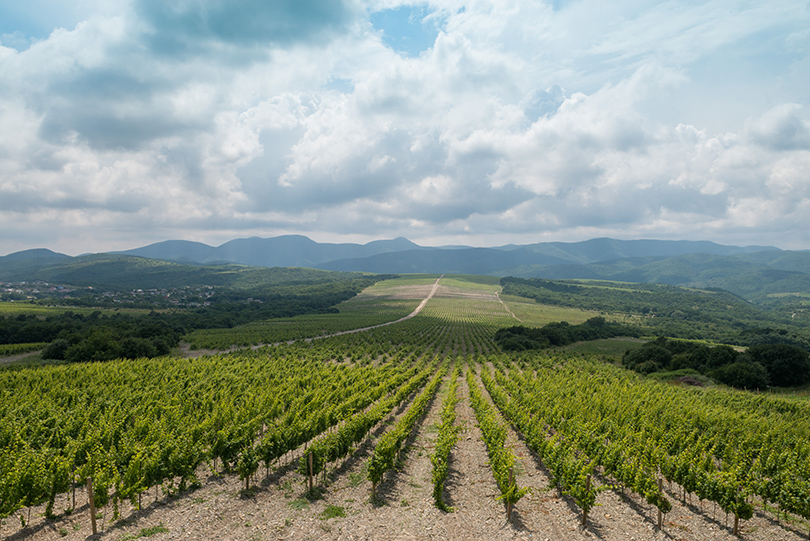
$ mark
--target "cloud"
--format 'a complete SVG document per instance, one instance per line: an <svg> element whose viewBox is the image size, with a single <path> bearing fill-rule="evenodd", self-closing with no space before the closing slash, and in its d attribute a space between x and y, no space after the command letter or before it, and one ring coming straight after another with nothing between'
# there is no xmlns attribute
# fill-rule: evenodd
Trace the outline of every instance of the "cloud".
<svg viewBox="0 0 810 541"><path fill-rule="evenodd" d="M226 3L222 0L135 0L102 10L91 3L38 24L52 27L47 33L19 30L31 46L0 48L0 228L26 228L49 240L57 230L77 246L98 236L105 248L126 248L148 241L182 237L205 241L291 232L371 238L402 235L424 241L503 244L538 238L574 240L589 236L687 236L717 240L749 238L762 244L773 231L805 231L810 134L806 91L810 14L791 1L762 7L712 2L558 3L436 0L428 3L370 0ZM411 51L391 42L397 21L381 22L385 13L408 16L407 24L427 33Z"/></svg>
<svg viewBox="0 0 810 541"><path fill-rule="evenodd" d="M224 0L137 0L135 10L147 26L147 42L151 48L160 54L185 57L203 54L216 55L220 47L234 46L242 49L239 54L233 54L232 59L246 53L243 48L267 45L276 45L280 46L320 39L325 35L343 31L353 18L353 8L342 0L324 2L317 0L277 0L270 2L259 0L248 0L235 3Z"/></svg>
<svg viewBox="0 0 810 541"><path fill-rule="evenodd" d="M746 126L747 135L754 142L774 150L810 150L810 122L801 117L802 105L794 103L787 103L779 105L768 111L759 118L747 121Z"/></svg>

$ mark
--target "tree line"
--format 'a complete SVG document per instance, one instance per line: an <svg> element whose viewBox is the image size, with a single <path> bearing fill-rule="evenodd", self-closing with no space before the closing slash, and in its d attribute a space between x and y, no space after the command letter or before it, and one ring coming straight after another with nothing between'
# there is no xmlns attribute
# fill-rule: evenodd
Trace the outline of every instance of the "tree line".
<svg viewBox="0 0 810 541"><path fill-rule="evenodd" d="M229 328L254 321L308 314L337 312L335 305L356 295L380 278L368 278L304 286L287 293L280 293L265 289L261 297L247 299L244 291L224 291L210 306L144 314L106 313L95 311L87 315L70 311L45 317L25 314L0 319L0 344L49 343L42 353L42 358L72 361L104 361L119 358L148 358L168 354L185 334L197 329Z"/></svg>
<svg viewBox="0 0 810 541"><path fill-rule="evenodd" d="M535 328L523 326L515 326L499 329L495 334L495 342L506 351L522 351L562 346L581 341L588 341L623 336L638 337L640 332L637 327L613 322L608 322L602 317L589 318L584 324L572 325L564 321L551 323L539 328Z"/></svg>
<svg viewBox="0 0 810 541"><path fill-rule="evenodd" d="M706 375L717 381L736 388L763 389L771 385L782 387L798 386L810 381L810 356L807 351L795 345L774 343L765 343L753 346L744 351L738 351L727 345L710 346L686 341L669 339L661 337L637 349L626 352L621 362L624 366L641 373L648 374L655 372L687 370Z"/></svg>

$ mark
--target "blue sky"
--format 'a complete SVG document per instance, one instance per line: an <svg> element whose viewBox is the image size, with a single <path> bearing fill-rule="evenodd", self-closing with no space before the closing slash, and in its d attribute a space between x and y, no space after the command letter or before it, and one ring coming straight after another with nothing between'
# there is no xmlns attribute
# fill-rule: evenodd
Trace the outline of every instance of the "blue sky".
<svg viewBox="0 0 810 541"><path fill-rule="evenodd" d="M401 55L408 57L417 57L422 53L429 50L434 44L443 23L443 17L430 9L429 4L417 4L415 5L402 5L377 11L370 14L370 21L373 27L381 33L382 42L389 48Z"/></svg>
<svg viewBox="0 0 810 541"><path fill-rule="evenodd" d="M125 0L32 1L0 4L0 255L38 246L73 254L129 248L172 238L218 244L234 238L295 233L330 242L359 242L404 236L422 244L496 245L599 237L701 239L737 245L761 244L810 249L810 6L809 2L689 1L650 2L443 0L432 2L385 0L241 0Z"/></svg>

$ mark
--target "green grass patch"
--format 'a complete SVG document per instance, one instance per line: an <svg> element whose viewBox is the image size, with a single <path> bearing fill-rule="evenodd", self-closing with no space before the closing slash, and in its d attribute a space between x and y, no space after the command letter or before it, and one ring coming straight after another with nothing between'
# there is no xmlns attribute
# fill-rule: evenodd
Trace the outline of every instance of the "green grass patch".
<svg viewBox="0 0 810 541"><path fill-rule="evenodd" d="M288 503L291 508L297 510L301 510L305 509L309 507L310 503L306 498L298 498Z"/></svg>
<svg viewBox="0 0 810 541"><path fill-rule="evenodd" d="M26 353L42 349L48 344L46 343L28 343L24 344L0 344L0 357L4 357Z"/></svg>
<svg viewBox="0 0 810 541"><path fill-rule="evenodd" d="M442 285L454 287L461 287L465 289L495 291L500 291L500 278L495 276L463 275L445 275L440 282Z"/></svg>
<svg viewBox="0 0 810 541"><path fill-rule="evenodd" d="M152 309L114 308L82 307L56 306L47 306L23 302L0 302L0 317L9 317L22 314L29 315L35 315L45 317L53 315L59 315L68 312L72 312L77 314L88 315L97 311L106 314L124 313L131 314L146 314L151 313ZM154 311L160 312L167 311L158 309Z"/></svg>
<svg viewBox="0 0 810 541"><path fill-rule="evenodd" d="M647 341L631 338L611 338L582 342L578 342L561 348L564 352L581 353L588 355L616 357L622 357L626 351L641 347Z"/></svg>
<svg viewBox="0 0 810 541"><path fill-rule="evenodd" d="M692 378L700 382L704 386L714 386L715 382L710 378L701 374L697 371L693 369L680 369L680 370L664 372L655 372L648 375L647 377L656 381L669 382L673 381L681 377L687 377Z"/></svg>
<svg viewBox="0 0 810 541"><path fill-rule="evenodd" d="M371 292L395 288L403 286L418 285L424 285L433 284L442 275L438 274L408 274L398 278L379 282L365 291L371 291Z"/></svg>
<svg viewBox="0 0 810 541"><path fill-rule="evenodd" d="M170 531L161 523L160 524L150 527L141 529L138 534L130 534L122 537L120 541L127 541L142 538L149 537L155 535L159 533L166 533Z"/></svg>
<svg viewBox="0 0 810 541"><path fill-rule="evenodd" d="M501 295L501 299L525 326L541 327L552 322L566 321L572 325L582 323L591 318L600 315L610 321L618 321L618 318L603 314L596 311L540 304L536 303L533 299L509 295Z"/></svg>
<svg viewBox="0 0 810 541"><path fill-rule="evenodd" d="M333 518L346 517L345 509L341 506L329 504L320 515L321 520L327 520Z"/></svg>

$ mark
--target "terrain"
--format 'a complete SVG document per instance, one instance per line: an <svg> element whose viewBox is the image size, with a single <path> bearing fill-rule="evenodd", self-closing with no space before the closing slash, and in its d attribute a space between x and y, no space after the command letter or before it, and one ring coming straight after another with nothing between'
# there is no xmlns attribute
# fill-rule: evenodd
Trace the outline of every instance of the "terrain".
<svg viewBox="0 0 810 541"><path fill-rule="evenodd" d="M562 321L579 325L600 315L612 321L629 320L610 302L633 297L619 285L589 283L584 291L562 290L545 305L528 296L506 295L498 277L435 275L380 280L336 307L336 313L269 319L227 329L196 331L185 339L214 350L228 350L241 341L242 349L185 359L176 356L0 369L2 387L0 445L4 446L0 500L12 512L0 525L3 539L87 539L92 529L83 479L90 475L110 499L97 501L100 539L426 539L801 539L807 536L809 510L785 498L806 489L808 405L801 397L770 396L716 388L685 388L648 380L613 365L616 357L609 353L639 346L636 340L606 339L574 353L560 349L505 355L494 341L495 330L517 324L536 326ZM703 466L690 474L740 492L737 501L727 501L692 485L670 466L691 456L674 446L639 448L656 430L639 426L621 450L635 470L620 470L572 431L575 427L529 403L513 408L540 377L559 396L530 403L610 412L615 392L599 391L601 384L624 389L623 401L657 395L666 409L646 404L643 418L656 416L662 425L678 418L685 429L669 428L670 443L677 437ZM452 447L441 497L452 511L441 511L434 500L435 454L452 374L458 374L455 411L459 437ZM428 380L438 382L395 455L395 463L375 485L369 477L382 446L429 386ZM357 419L368 417L373 425L338 458L324 462L310 490L306 473L307 453L323 453ZM336 407L366 393L365 381L394 386L352 413L338 415ZM49 518L45 517L49 487L62 477L35 474L49 464L78 484L58 485ZM689 305L724 311L713 292L666 292L671 295L689 294ZM689 423L717 415L716 429L693 441ZM601 286L602 306L578 307L575 295L592 294ZM530 411L544 432L540 441L521 419L521 411ZM507 519L507 504L515 487L528 490ZM666 478L660 490L632 488L645 478ZM768 462L766 441L793 453ZM57 446L54 438L77 442L85 455ZM667 302L672 298L634 289L634 295ZM504 481L500 467L511 460L512 480ZM751 513L734 533L734 514L746 516L750 501ZM9 500L27 485L28 500ZM728 297L721 301L750 309L748 303ZM503 430L503 442L492 447L492 434ZM658 508L669 506L658 528ZM153 459L168 469L148 470ZM663 461L646 467L641 458ZM73 464L52 461L54 453Z"/></svg>
<svg viewBox="0 0 810 541"><path fill-rule="evenodd" d="M482 248L461 246L423 247L403 238L374 241L363 245L318 243L299 234L269 238L235 239L217 247L186 241L167 241L114 254L97 254L72 257L46 250L30 250L0 257L0 281L38 280L75 282L89 278L87 267L94 267L103 260L111 270L114 263L142 260L156 260L194 266L211 266L234 269L233 265L265 267L304 267L338 271L385 274L418 273L454 273L526 278L565 279L591 279L723 289L760 304L775 305L803 303L810 293L810 252L784 250L767 246L728 246L705 241L622 240L604 238L569 243L554 242ZM174 273L177 279L184 273L192 280L212 273L199 269L195 272Z"/></svg>

